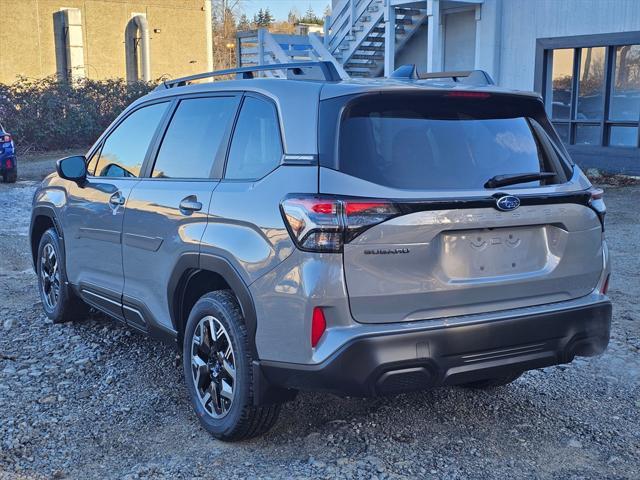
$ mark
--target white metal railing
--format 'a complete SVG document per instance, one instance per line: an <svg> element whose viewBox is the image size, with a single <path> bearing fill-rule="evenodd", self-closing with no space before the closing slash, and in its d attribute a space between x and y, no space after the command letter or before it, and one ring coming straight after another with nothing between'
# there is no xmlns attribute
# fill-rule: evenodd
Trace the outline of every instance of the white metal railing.
<svg viewBox="0 0 640 480"><path fill-rule="evenodd" d="M325 45L315 33L309 33L308 38L312 47L314 51L313 54L315 60L319 60L328 61L332 62L339 74L343 79L348 79L349 77L348 73L344 69L341 63L337 61Z"/></svg>
<svg viewBox="0 0 640 480"><path fill-rule="evenodd" d="M336 6L333 11L328 28L325 25L325 37L329 38L324 42L330 52L334 53L339 47L345 39L352 31L360 19L366 14L369 7L380 3L379 0L341 0Z"/></svg>

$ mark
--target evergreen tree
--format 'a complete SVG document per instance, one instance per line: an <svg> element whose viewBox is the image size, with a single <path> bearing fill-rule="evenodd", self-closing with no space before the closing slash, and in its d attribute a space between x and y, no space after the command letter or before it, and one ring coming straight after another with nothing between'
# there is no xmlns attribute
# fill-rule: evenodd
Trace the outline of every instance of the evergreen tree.
<svg viewBox="0 0 640 480"><path fill-rule="evenodd" d="M264 12L262 8L260 8L258 12L255 15L254 13L253 22L257 28L261 28L264 26L265 20L265 16Z"/></svg>
<svg viewBox="0 0 640 480"><path fill-rule="evenodd" d="M244 31L252 29L251 28L251 24L246 14L243 13L240 17L238 22L237 29L240 30Z"/></svg>
<svg viewBox="0 0 640 480"><path fill-rule="evenodd" d="M268 28L275 20L268 7L267 7L264 12L264 24L265 28Z"/></svg>
<svg viewBox="0 0 640 480"><path fill-rule="evenodd" d="M290 24L294 25L299 22L300 18L300 15L298 10L294 7L289 11L288 15L287 20Z"/></svg>

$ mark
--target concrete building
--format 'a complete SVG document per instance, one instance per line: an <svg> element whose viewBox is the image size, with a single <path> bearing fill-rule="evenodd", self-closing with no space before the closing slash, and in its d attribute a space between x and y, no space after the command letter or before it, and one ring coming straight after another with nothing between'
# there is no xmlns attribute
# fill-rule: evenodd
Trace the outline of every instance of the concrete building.
<svg viewBox="0 0 640 480"><path fill-rule="evenodd" d="M366 77L387 75L402 64L416 64L419 72L434 72L479 69L487 71L498 85L521 90L535 90L543 95L549 114L575 160L583 166L640 175L640 0L332 0L332 16L327 19L324 40L319 47L317 38L303 41L289 39L275 40L283 49L275 56L269 46L274 44L269 37L258 51L264 53L263 63L288 57L287 44L300 43L309 47L308 59L323 59L332 61L351 77ZM296 60L300 60L302 48L298 48Z"/></svg>
<svg viewBox="0 0 640 480"><path fill-rule="evenodd" d="M34 78L39 78L55 74L65 79L88 78L94 79L123 78L130 80L152 80L162 77L174 77L212 70L211 13L211 0L0 0L0 10L3 14L3 25L0 29L0 83L12 83L19 75Z"/></svg>

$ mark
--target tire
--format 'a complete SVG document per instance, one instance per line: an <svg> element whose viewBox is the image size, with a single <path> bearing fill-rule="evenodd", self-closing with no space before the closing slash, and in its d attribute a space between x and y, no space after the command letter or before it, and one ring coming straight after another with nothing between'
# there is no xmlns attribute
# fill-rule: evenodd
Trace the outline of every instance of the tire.
<svg viewBox="0 0 640 480"><path fill-rule="evenodd" d="M50 228L43 233L38 246L38 254L36 260L39 292L45 314L55 323L59 323L76 320L86 317L89 310L87 305L76 295L68 284L59 236L54 228Z"/></svg>
<svg viewBox="0 0 640 480"><path fill-rule="evenodd" d="M489 379L481 380L460 385L465 388L480 389L489 389L507 385L513 382L519 378L522 374L522 372L516 372L509 375Z"/></svg>
<svg viewBox="0 0 640 480"><path fill-rule="evenodd" d="M213 436L224 441L237 441L258 436L268 431L276 422L282 405L253 406L253 378L252 363L254 359L250 348L245 324L237 301L233 293L227 289L204 294L196 303L190 313L185 330L183 345L183 363L186 386L193 406L201 425ZM217 333L215 337L210 334L212 327Z"/></svg>

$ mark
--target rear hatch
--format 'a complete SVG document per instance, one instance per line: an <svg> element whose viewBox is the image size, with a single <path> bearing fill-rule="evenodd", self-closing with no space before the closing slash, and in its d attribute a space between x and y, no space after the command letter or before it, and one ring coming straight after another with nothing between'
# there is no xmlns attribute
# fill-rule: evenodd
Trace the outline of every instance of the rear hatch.
<svg viewBox="0 0 640 480"><path fill-rule="evenodd" d="M343 247L344 269L352 314L357 321L366 323L401 322L493 311L567 300L586 295L595 288L603 268L602 225L598 214L590 206L590 193L574 178L572 165L546 117L542 104L536 97L455 90L434 93L388 92L335 98L322 101L320 117L320 196L343 198L345 219L349 214L349 201L358 203L353 212L371 205L379 213L362 222L361 228L348 236ZM385 206L381 211L372 200L383 200ZM531 177L513 178L526 173Z"/></svg>

